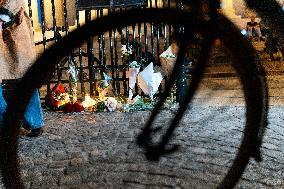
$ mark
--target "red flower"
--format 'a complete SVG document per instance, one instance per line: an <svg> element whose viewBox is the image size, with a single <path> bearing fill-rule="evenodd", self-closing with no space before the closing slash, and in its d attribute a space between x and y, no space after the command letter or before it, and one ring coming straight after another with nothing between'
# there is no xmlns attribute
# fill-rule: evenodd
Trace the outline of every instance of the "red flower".
<svg viewBox="0 0 284 189"><path fill-rule="evenodd" d="M48 94L48 98L50 99L51 106L54 107L59 107L61 105L60 102L61 101L56 100L52 94Z"/></svg>
<svg viewBox="0 0 284 189"><path fill-rule="evenodd" d="M76 102L72 105L74 106L74 111L77 112L82 112L84 109L84 107L80 104Z"/></svg>
<svg viewBox="0 0 284 189"><path fill-rule="evenodd" d="M65 113L70 113L74 112L74 104L70 103L67 103L64 107L63 109Z"/></svg>
<svg viewBox="0 0 284 189"><path fill-rule="evenodd" d="M65 91L64 87L61 82L59 82L52 88L52 92L54 92L56 94L65 93Z"/></svg>

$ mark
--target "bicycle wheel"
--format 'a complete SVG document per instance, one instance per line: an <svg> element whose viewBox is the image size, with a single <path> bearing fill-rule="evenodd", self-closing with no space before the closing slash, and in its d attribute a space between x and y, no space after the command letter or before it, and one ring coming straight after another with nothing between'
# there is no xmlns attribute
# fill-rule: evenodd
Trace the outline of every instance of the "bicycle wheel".
<svg viewBox="0 0 284 189"><path fill-rule="evenodd" d="M177 126L187 108L187 106L193 97L194 94L202 77L212 43L212 38L220 38L227 48L232 52L234 60L233 65L237 72L242 84L245 97L246 107L246 121L243 138L238 152L226 176L217 188L233 188L241 177L249 161L250 157L252 157L259 161L261 160L260 149L262 140L267 124L268 102L268 94L265 75L264 72L260 66L256 64L257 58L255 55L253 47L243 38L238 30L229 20L218 14L218 20L211 26L202 26L212 33L215 32L214 36L209 37L208 41L202 44L203 47L198 64L190 86L189 85L185 100L180 103L181 106L161 142L155 145L151 144L151 133L156 131L151 129L151 125L154 121L163 102L160 102L154 111L139 138L138 143L145 148L149 159L156 160L162 155L165 154L170 153L175 150L175 146L170 149L165 149L166 144L168 143L174 130ZM176 65L173 72L173 75L178 74L179 67L178 69ZM210 36L210 32L206 34ZM146 137L148 141L144 141Z"/></svg>
<svg viewBox="0 0 284 189"><path fill-rule="evenodd" d="M45 81L50 71L55 69L55 65L74 48L79 46L91 36L99 35L102 33L118 27L122 25L129 25L137 23L150 22L162 22L168 24L179 24L188 28L192 28L196 31L200 31L205 32L208 28L203 23L198 20L190 13L182 11L154 9L146 9L142 10L130 10L109 15L93 21L72 32L47 50L34 64L25 75L16 89L13 103L9 105L5 115L5 119L4 130L1 134L3 138L0 151L1 155L1 171L5 188L23 188L23 184L20 178L19 169L17 159L17 134L19 127L19 121L23 114L34 89L40 87ZM230 168L229 173L222 182L220 188L225 188L221 186L233 186L241 175L248 162L249 158L252 154L251 150L257 147L258 131L266 113L265 100L265 79L261 74L254 62L254 60L250 58L236 64L237 70L241 78L245 91L245 96L247 104L247 113L245 134L237 157L233 166ZM246 43L241 43L242 47L248 48ZM231 173L236 173L233 179L228 178L233 174ZM227 43L228 38L224 37L223 40ZM247 53L248 57L253 57L248 51ZM181 55L179 55L178 62L181 61ZM228 47L233 49L235 48L228 44ZM195 90L191 91L193 96ZM174 69L178 71L178 66ZM228 32L226 30L219 32ZM251 74L252 69L254 74ZM255 96L256 99L252 100Z"/></svg>

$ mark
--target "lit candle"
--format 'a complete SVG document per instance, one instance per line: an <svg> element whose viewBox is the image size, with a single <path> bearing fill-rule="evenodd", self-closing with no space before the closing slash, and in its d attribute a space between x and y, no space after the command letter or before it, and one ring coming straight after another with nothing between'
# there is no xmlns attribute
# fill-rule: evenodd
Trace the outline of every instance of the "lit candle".
<svg viewBox="0 0 284 189"><path fill-rule="evenodd" d="M96 101L93 99L87 94L86 93L85 99L82 103L83 107L86 108L93 106L96 104Z"/></svg>

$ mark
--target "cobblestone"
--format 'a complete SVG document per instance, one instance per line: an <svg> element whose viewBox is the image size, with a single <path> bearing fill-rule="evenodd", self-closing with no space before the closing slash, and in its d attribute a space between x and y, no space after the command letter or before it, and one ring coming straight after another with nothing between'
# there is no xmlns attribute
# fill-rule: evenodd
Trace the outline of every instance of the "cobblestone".
<svg viewBox="0 0 284 189"><path fill-rule="evenodd" d="M162 158L159 163L147 162L141 150L135 144L134 130L141 130L143 122L136 128L130 124L107 124L103 126L99 123L108 118L108 113L93 114L89 113L83 114L65 114L50 112L45 112L46 123L45 132L42 137L35 139L35 143L31 140L24 137L20 138L21 144L20 150L23 173L23 179L30 188L134 188L212 188L221 180L231 163L239 142L240 136L232 136L241 130L243 121L235 121L239 129L235 130L225 122L216 121L202 122L203 127L199 127L200 121L195 116L193 122L190 118L195 113L204 111L204 107L195 107L193 111L186 114L184 120L191 120L190 127L182 123L173 142L182 145L180 151ZM264 161L259 164L253 163L249 165L237 188L276 188L283 184L283 157L284 152L281 138L271 138L267 135L262 149ZM235 116L240 117L243 111L244 107L234 108L227 107L221 118L228 120L233 110ZM125 122L133 120L138 116L149 116L148 112L127 114L128 119L122 120ZM67 120L72 116L74 120L68 123L77 123L68 127L65 122L65 115ZM213 111L214 107L211 107L210 114L217 114L216 119L220 120L219 110ZM281 132L280 128L275 128L275 124L270 124L271 132ZM83 122L79 120L87 120L92 118L98 121L98 126L94 123ZM164 117L169 117L172 113L167 111L162 113ZM111 117L121 116L121 113L112 113ZM55 133L59 136L60 140L54 139ZM210 119L214 119L212 115L207 114ZM48 124L56 121L57 125ZM61 132L54 132L57 128ZM96 137L90 133L97 133ZM271 112L275 111L272 107ZM201 120L205 117L200 116Z"/></svg>
<svg viewBox="0 0 284 189"><path fill-rule="evenodd" d="M135 144L136 138L149 116L149 112L119 113L91 113L67 114L52 112L45 112L45 131L42 136L34 139L21 136L19 148L20 160L23 180L27 188L35 189L40 188L64 189L79 188L101 188L128 189L139 188L161 188L190 189L194 188L207 189L216 187L230 166L240 143L240 139L243 133L245 109L237 90L233 95L238 98L238 104L232 103L232 91L222 94L220 98L213 101L207 98L208 90L198 94L192 104L192 108L186 113L171 143L181 145L179 151L161 158L160 162L149 162L145 159L142 149ZM269 113L269 125L264 138L262 149L263 161L258 163L252 159L236 188L279 189L284 188L284 125L284 105L271 105ZM165 127L173 115L172 111L163 111L155 124ZM221 98L222 103L214 103ZM209 86L210 82L203 85ZM215 95L209 97L215 98Z"/></svg>

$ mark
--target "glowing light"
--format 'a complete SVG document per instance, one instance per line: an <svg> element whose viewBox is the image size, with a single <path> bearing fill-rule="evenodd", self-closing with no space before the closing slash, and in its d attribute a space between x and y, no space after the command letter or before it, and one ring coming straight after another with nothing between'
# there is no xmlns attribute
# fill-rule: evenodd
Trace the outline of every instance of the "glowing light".
<svg viewBox="0 0 284 189"><path fill-rule="evenodd" d="M94 106L96 104L96 100L92 99L88 94L86 94L85 99L82 103L83 107L86 108Z"/></svg>
<svg viewBox="0 0 284 189"><path fill-rule="evenodd" d="M247 35L247 31L244 29L242 30L241 31L242 36L243 35Z"/></svg>

